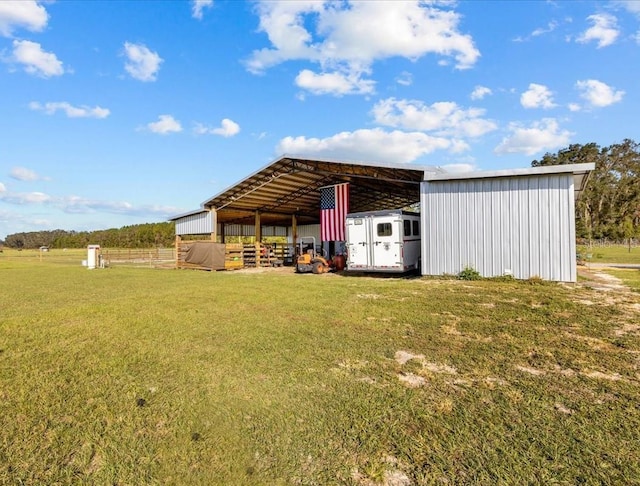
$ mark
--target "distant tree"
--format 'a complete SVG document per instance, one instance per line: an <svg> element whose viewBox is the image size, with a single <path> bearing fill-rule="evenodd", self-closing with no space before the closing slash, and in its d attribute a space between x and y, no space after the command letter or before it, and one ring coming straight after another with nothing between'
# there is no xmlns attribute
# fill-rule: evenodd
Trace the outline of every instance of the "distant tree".
<svg viewBox="0 0 640 486"><path fill-rule="evenodd" d="M591 173L586 187L578 199L576 206L576 228L577 236L585 238L605 238L620 239L625 238L624 221L628 218L635 234L640 223L640 144L626 138L623 142L603 148L592 142L586 145L574 144L556 154L545 154L541 160L534 160L531 166L539 166L595 162L595 170Z"/></svg>
<svg viewBox="0 0 640 486"><path fill-rule="evenodd" d="M5 246L12 248L36 249L42 246L48 246L52 248L82 248L90 244L98 244L104 247L117 248L141 248L168 247L173 245L175 226L174 222L164 222L127 226L117 229L100 230L89 232L81 232L60 230L19 233L8 235L5 239Z"/></svg>
<svg viewBox="0 0 640 486"><path fill-rule="evenodd" d="M636 235L636 230L630 217L626 217L623 222L622 227L622 233L624 237L628 243L628 251L631 252L632 244L632 238Z"/></svg>

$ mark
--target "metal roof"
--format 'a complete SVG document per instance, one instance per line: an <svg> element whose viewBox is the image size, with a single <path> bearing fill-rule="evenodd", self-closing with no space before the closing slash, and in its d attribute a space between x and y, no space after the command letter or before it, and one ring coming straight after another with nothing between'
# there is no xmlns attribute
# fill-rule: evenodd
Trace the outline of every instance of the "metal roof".
<svg viewBox="0 0 640 486"><path fill-rule="evenodd" d="M469 180L467 179L483 179L504 177L529 176L570 173L574 175L574 189L576 196L583 190L586 185L589 173L595 169L595 163L584 163L580 164L572 164L556 165L491 171L481 171L457 173L450 173L430 174L425 176L425 181Z"/></svg>
<svg viewBox="0 0 640 486"><path fill-rule="evenodd" d="M242 180L202 203L202 209L176 216L172 220L213 208L217 210L217 223L253 224L256 211L260 212L262 225L291 225L291 215L296 214L298 224L318 223L320 217L320 187L349 182L350 186L350 212L356 212L405 207L420 202L420 184L428 174L436 174L445 172L437 167L333 160L284 155Z"/></svg>

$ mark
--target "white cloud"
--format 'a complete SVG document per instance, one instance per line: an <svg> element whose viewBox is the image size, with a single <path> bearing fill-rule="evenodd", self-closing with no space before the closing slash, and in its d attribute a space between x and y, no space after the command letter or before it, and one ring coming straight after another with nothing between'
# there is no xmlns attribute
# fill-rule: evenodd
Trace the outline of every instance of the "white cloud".
<svg viewBox="0 0 640 486"><path fill-rule="evenodd" d="M398 127L412 130L433 131L438 135L445 136L468 137L478 137L496 129L496 124L492 121L481 118L485 111L477 108L462 109L454 102L438 102L428 106L419 101L388 99L378 101L372 111L375 121L379 124L392 127Z"/></svg>
<svg viewBox="0 0 640 486"><path fill-rule="evenodd" d="M54 196L40 192L13 193L0 189L0 201L6 203L20 206L31 205L44 205L57 208L67 213L77 214L103 212L112 214L143 215L166 217L173 215L179 212L179 208L169 206L151 205L134 205L125 201L108 201L94 200L76 195L64 196Z"/></svg>
<svg viewBox="0 0 640 486"><path fill-rule="evenodd" d="M360 74L350 73L343 74L338 72L317 74L309 70L305 69L299 73L295 80L297 86L317 95L326 94L331 94L339 96L347 94L369 94L374 92L375 82L371 80L366 80L360 79Z"/></svg>
<svg viewBox="0 0 640 486"><path fill-rule="evenodd" d="M200 123L196 123L194 129L194 133L199 135L212 134L219 135L228 138L237 135L240 131L240 126L235 122L227 118L226 118L221 121L221 127L208 127Z"/></svg>
<svg viewBox="0 0 640 486"><path fill-rule="evenodd" d="M2 193L6 192L6 187L1 181L0 183L0 193Z"/></svg>
<svg viewBox="0 0 640 486"><path fill-rule="evenodd" d="M476 170L477 168L475 164L465 163L453 163L449 164L446 164L439 166L447 172L452 173L463 173L472 172Z"/></svg>
<svg viewBox="0 0 640 486"><path fill-rule="evenodd" d="M44 7L37 2L32 0L4 0L0 2L0 34L7 37L11 36L14 29L21 27L25 28L30 31L41 31L46 27L48 20L48 15Z"/></svg>
<svg viewBox="0 0 640 486"><path fill-rule="evenodd" d="M11 61L24 65L24 69L27 73L46 78L63 75L65 71L62 62L58 60L55 54L43 51L41 45L35 42L24 40L13 40L13 55Z"/></svg>
<svg viewBox="0 0 640 486"><path fill-rule="evenodd" d="M554 20L548 23L546 27L540 28L535 29L531 34L532 37L535 37L543 35L554 31L558 26L558 22Z"/></svg>
<svg viewBox="0 0 640 486"><path fill-rule="evenodd" d="M403 71L396 79L397 83L403 86L409 86L413 84L413 78L412 74L406 71Z"/></svg>
<svg viewBox="0 0 640 486"><path fill-rule="evenodd" d="M160 115L158 121L149 123L146 125L146 129L154 133L165 135L171 133L177 133L182 131L182 127L179 121L175 119L170 115Z"/></svg>
<svg viewBox="0 0 640 486"><path fill-rule="evenodd" d="M435 137L419 132L405 132L397 130L389 132L377 127L376 129L362 129L351 132L342 132L327 138L287 137L281 140L276 149L276 153L315 155L331 158L374 161L394 163L409 163L424 155L439 150L446 150L457 151L462 148L468 148L464 143L460 144L442 137Z"/></svg>
<svg viewBox="0 0 640 486"><path fill-rule="evenodd" d="M573 112L577 112L581 110L581 106L579 104L575 103L569 103L568 106L569 110Z"/></svg>
<svg viewBox="0 0 640 486"><path fill-rule="evenodd" d="M557 29L558 25L558 21L553 20L548 23L546 27L541 27L534 30L528 35L524 37L519 36L512 40L516 42L521 42L530 41L532 38L541 36L552 32Z"/></svg>
<svg viewBox="0 0 640 486"><path fill-rule="evenodd" d="M553 101L553 94L546 86L534 83L531 83L528 90L522 93L520 100L522 107L529 109L538 108L549 109L557 106Z"/></svg>
<svg viewBox="0 0 640 486"><path fill-rule="evenodd" d="M17 166L11 169L10 176L15 180L25 181L47 180L47 178L39 176L35 171L22 167Z"/></svg>
<svg viewBox="0 0 640 486"><path fill-rule="evenodd" d="M136 44L125 42L124 46L125 50L125 54L128 60L125 64L125 70L135 79L146 82L156 80L158 71L163 60L157 53L152 51L142 44Z"/></svg>
<svg viewBox="0 0 640 486"><path fill-rule="evenodd" d="M47 194L39 192L16 193L5 191L0 193L0 201L7 203L16 205L39 204L48 203L52 201L52 197Z"/></svg>
<svg viewBox="0 0 640 486"><path fill-rule="evenodd" d="M640 16L640 3L636 0L616 0L618 1L614 1L614 3L620 5L630 12L639 16Z"/></svg>
<svg viewBox="0 0 640 486"><path fill-rule="evenodd" d="M569 144L570 138L573 134L566 130L561 130L556 120L551 118L547 118L533 123L530 127L525 127L520 124L512 123L509 126L510 135L504 138L494 150L497 155L512 153L522 153L530 156L544 150L552 150Z"/></svg>
<svg viewBox="0 0 640 486"><path fill-rule="evenodd" d="M55 114L58 111L62 111L70 118L95 118L102 119L108 117L111 110L97 106L92 108L84 105L78 107L74 106L67 102L47 102L44 105L38 102L32 102L28 105L30 109L36 111L42 111L49 115Z"/></svg>
<svg viewBox="0 0 640 486"><path fill-rule="evenodd" d="M580 96L588 102L591 107L605 107L618 102L622 100L625 92L621 90L617 90L600 81L591 79L589 80L576 81L576 86L579 91L581 91Z"/></svg>
<svg viewBox="0 0 640 486"><path fill-rule="evenodd" d="M448 5L418 1L326 2L310 0L292 2L285 1L263 1L257 4L257 11L260 17L260 30L267 34L272 47L254 51L246 63L247 70L254 73L261 73L272 66L291 60L303 60L318 63L323 73L337 72L347 79L359 79L363 73L369 73L375 61L393 57L403 57L414 61L429 53L454 60L456 68L465 69L473 66L480 55L471 37L459 31L460 15L452 10L445 10ZM318 88L319 79L313 79L312 88ZM333 94L336 90L319 90ZM315 30L306 30L313 25Z"/></svg>
<svg viewBox="0 0 640 486"><path fill-rule="evenodd" d="M146 215L156 217L168 217L177 213L179 209L171 206L149 205L135 205L125 201L108 201L94 200L78 196L68 196L52 201L53 205L65 212L74 214L95 213L101 212L113 214L126 215Z"/></svg>
<svg viewBox="0 0 640 486"><path fill-rule="evenodd" d="M588 43L592 41L597 41L598 45L597 47L600 48L608 46L615 42L620 33L618 29L616 17L609 14L604 13L591 15L586 19L591 21L593 25L589 28L576 39L578 43Z"/></svg>
<svg viewBox="0 0 640 486"><path fill-rule="evenodd" d="M470 96L472 100L480 100L487 96L492 94L492 90L490 88L483 86L479 85L474 88L474 89Z"/></svg>
<svg viewBox="0 0 640 486"><path fill-rule="evenodd" d="M192 0L192 16L200 21L203 17L203 13L205 9L209 9L213 7L213 0Z"/></svg>

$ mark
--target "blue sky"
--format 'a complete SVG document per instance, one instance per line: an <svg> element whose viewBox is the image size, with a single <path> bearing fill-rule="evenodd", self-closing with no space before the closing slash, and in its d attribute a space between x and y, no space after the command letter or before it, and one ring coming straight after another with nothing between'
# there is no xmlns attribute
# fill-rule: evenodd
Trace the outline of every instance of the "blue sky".
<svg viewBox="0 0 640 486"><path fill-rule="evenodd" d="M440 166L451 171L504 169L529 166L532 160L575 143L613 144L629 138L640 142L640 1L496 1L327 1L242 2L238 1L0 1L0 239L17 232L59 229L94 230L157 221L200 207L200 203L285 153L329 158Z"/></svg>

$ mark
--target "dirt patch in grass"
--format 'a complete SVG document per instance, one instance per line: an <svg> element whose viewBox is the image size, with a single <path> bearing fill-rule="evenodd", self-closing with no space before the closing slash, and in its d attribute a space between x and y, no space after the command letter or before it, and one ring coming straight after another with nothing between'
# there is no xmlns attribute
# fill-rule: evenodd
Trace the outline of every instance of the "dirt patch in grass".
<svg viewBox="0 0 640 486"><path fill-rule="evenodd" d="M413 354L409 352L400 350L395 353L395 359L398 364L403 365L413 359L422 360L426 357L421 354Z"/></svg>
<svg viewBox="0 0 640 486"><path fill-rule="evenodd" d="M636 324L626 323L620 328L614 330L614 334L617 336L623 336L628 334L632 334L637 335L640 331L640 325ZM636 305L640 305L640 304L633 304Z"/></svg>
<svg viewBox="0 0 640 486"><path fill-rule="evenodd" d="M407 386L411 388L416 388L422 386L426 384L426 380L424 377L417 375L413 373L398 373L398 379Z"/></svg>
<svg viewBox="0 0 640 486"><path fill-rule="evenodd" d="M516 365L515 368L520 371L534 376L541 376L545 374L545 371L525 366L520 365Z"/></svg>

